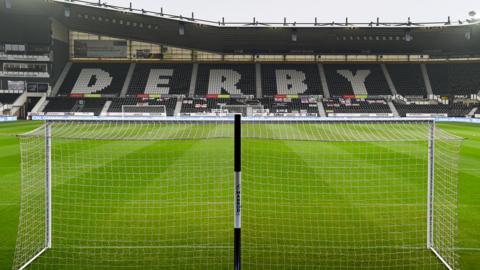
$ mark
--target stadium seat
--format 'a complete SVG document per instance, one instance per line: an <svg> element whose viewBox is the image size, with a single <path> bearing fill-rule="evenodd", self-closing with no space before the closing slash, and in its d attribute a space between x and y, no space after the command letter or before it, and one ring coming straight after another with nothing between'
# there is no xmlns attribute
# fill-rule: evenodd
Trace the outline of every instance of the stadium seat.
<svg viewBox="0 0 480 270"><path fill-rule="evenodd" d="M387 66L387 68L394 85L396 86L397 93L403 96L415 96L426 97L427 95L425 84L419 64L392 64Z"/></svg>
<svg viewBox="0 0 480 270"><path fill-rule="evenodd" d="M395 106L400 116L404 117L408 114L444 114L448 115L449 111L449 107L448 105L440 104L427 104L429 105L421 104L402 104L397 103Z"/></svg>
<svg viewBox="0 0 480 270"><path fill-rule="evenodd" d="M127 95L134 95L147 93L148 94L160 94L181 95L188 96L192 70L192 64L137 64L131 80Z"/></svg>
<svg viewBox="0 0 480 270"><path fill-rule="evenodd" d="M446 96L479 94L480 90L480 64L432 64L427 66L434 94Z"/></svg>
<svg viewBox="0 0 480 270"><path fill-rule="evenodd" d="M173 116L177 102L177 98L163 98L149 99L145 99L134 97L127 97L123 98L116 98L112 99L112 103L109 108L108 113L122 113L122 109L124 105L132 105L130 106L139 105L146 106L150 105L159 106L165 106L167 116Z"/></svg>
<svg viewBox="0 0 480 270"><path fill-rule="evenodd" d="M281 64L277 65L262 65L262 85L263 95L266 97L272 97L278 94L280 95L284 94L293 95L323 95L323 92L317 65L313 64Z"/></svg>
<svg viewBox="0 0 480 270"><path fill-rule="evenodd" d="M250 64L236 64L238 65L230 64L199 64L198 72L195 95L200 96L205 96L209 94L243 95L256 95L255 66Z"/></svg>
<svg viewBox="0 0 480 270"><path fill-rule="evenodd" d="M327 114L335 113L336 114L340 113L345 114L391 114L392 112L389 107L386 101L381 99L351 99L335 98L327 99L323 101L324 108Z"/></svg>
<svg viewBox="0 0 480 270"><path fill-rule="evenodd" d="M330 64L328 65L324 65L327 82L329 87L330 95L333 97L352 96L350 95L363 96L390 95L392 94L384 75L381 69L380 65L366 65L364 64L354 65Z"/></svg>
<svg viewBox="0 0 480 270"><path fill-rule="evenodd" d="M58 112L58 113L65 112L63 113L74 112L82 112L86 113L90 112L97 116L100 115L102 109L105 104L106 100L101 98L95 98L77 99L65 97L55 97L48 99L48 103L44 110L45 113Z"/></svg>
<svg viewBox="0 0 480 270"><path fill-rule="evenodd" d="M129 64L116 64L94 63L74 63L61 86L58 93L59 96L66 96L72 94L99 94L113 96L118 96L122 89L125 81L129 66Z"/></svg>
<svg viewBox="0 0 480 270"><path fill-rule="evenodd" d="M6 93L0 93L0 104L13 104L18 98L22 94Z"/></svg>

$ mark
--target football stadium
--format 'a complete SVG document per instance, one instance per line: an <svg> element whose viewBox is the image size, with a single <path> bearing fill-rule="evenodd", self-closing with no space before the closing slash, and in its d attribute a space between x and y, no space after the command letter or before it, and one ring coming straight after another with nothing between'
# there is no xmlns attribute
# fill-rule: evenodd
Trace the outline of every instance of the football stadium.
<svg viewBox="0 0 480 270"><path fill-rule="evenodd" d="M378 19L359 23L346 18L336 22L315 18L306 23L285 19L273 23L255 18L247 22L231 22L223 18L216 21L158 11L135 5L119 6L100 1L66 0L0 0L0 269L98 269L105 270L168 269L212 269L457 270L480 269L480 24L473 11L468 19L421 22L409 18L401 23Z"/></svg>

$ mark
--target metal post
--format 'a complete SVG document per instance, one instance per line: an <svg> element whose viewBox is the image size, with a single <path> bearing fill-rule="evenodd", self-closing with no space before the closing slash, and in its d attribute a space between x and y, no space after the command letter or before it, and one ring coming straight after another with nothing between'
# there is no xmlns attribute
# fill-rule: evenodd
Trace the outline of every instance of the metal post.
<svg viewBox="0 0 480 270"><path fill-rule="evenodd" d="M427 248L433 248L433 217L434 211L433 213L434 195L434 157L435 135L435 121L432 121L429 132L428 147L428 195L427 204L428 202L427 211Z"/></svg>
<svg viewBox="0 0 480 270"><path fill-rule="evenodd" d="M241 270L241 115L235 115L234 130L234 270Z"/></svg>
<svg viewBox="0 0 480 270"><path fill-rule="evenodd" d="M46 248L51 248L52 244L52 201L52 197L51 174L51 124L47 122L45 126L45 193L46 197L45 204L46 209L45 218L46 233L45 238L46 244Z"/></svg>

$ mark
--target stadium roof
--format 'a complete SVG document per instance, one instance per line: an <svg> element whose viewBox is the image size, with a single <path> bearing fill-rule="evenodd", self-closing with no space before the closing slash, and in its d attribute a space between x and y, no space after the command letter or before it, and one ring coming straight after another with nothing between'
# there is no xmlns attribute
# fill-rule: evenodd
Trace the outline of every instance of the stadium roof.
<svg viewBox="0 0 480 270"><path fill-rule="evenodd" d="M83 1L51 0L46 2L31 0L15 0L10 12L19 12L28 11L52 16L65 24L69 29L102 35L180 47L222 53L279 54L417 54L467 56L480 55L480 21L444 22L383 22L377 21L364 23L342 22L315 22L305 23L284 21L279 23L254 21L250 22L217 22L148 11L144 10ZM42 8L33 8L41 2Z"/></svg>
<svg viewBox="0 0 480 270"><path fill-rule="evenodd" d="M298 28L307 27L341 27L345 28L356 27L403 27L407 28L439 26L466 25L480 23L480 21L471 20L461 21L450 21L450 17L448 20L439 22L412 22L410 19L405 22L380 22L378 17L376 21L355 23L347 20L340 22L319 22L317 17L310 22L288 22L285 17L284 22L264 22L258 21L254 18L249 22L228 22L223 19L220 21L204 20L206 19L195 18L193 12L190 18L180 15L174 15L163 12L163 8L158 12L135 8L131 4L130 7L126 7L111 5L105 2L95 2L79 0L52 0L56 2L82 6L93 7L128 13L163 18L180 21L222 27L294 27Z"/></svg>

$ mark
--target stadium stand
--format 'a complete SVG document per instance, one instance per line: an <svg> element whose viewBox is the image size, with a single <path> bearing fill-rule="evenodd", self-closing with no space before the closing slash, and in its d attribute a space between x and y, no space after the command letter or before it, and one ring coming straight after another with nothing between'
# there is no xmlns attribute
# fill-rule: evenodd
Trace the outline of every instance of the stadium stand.
<svg viewBox="0 0 480 270"><path fill-rule="evenodd" d="M334 98L332 99L328 99L323 101L324 108L327 115L330 114L378 114L382 115L387 114L392 114L392 112L388 105L386 101L382 99L352 99Z"/></svg>
<svg viewBox="0 0 480 270"><path fill-rule="evenodd" d="M391 64L386 66L387 68L394 85L396 86L397 94L404 96L417 96L426 97L427 95L424 79L423 79L420 67L420 65L416 64Z"/></svg>
<svg viewBox="0 0 480 270"><path fill-rule="evenodd" d="M208 108L207 99L205 98L185 98L187 99L183 99L182 105L181 114L201 114L206 113L208 112Z"/></svg>
<svg viewBox="0 0 480 270"><path fill-rule="evenodd" d="M205 96L209 94L241 95L256 95L255 74L255 69L254 65L248 64L199 64L195 95L200 96Z"/></svg>
<svg viewBox="0 0 480 270"><path fill-rule="evenodd" d="M240 98L213 98L209 97L205 98L188 98L183 100L181 113L186 115L193 114L205 114L232 113L239 112L233 107L237 107L259 106L263 107L258 100L254 99ZM241 109L238 110L242 111Z"/></svg>
<svg viewBox="0 0 480 270"><path fill-rule="evenodd" d="M261 102L265 107L265 109L268 109L269 113L274 115L291 114L291 113L296 114L314 116L318 116L318 103L315 98L303 97L290 98L288 97L277 97L273 98L271 97L261 98Z"/></svg>
<svg viewBox="0 0 480 270"><path fill-rule="evenodd" d="M324 95L318 67L314 64L262 64L261 69L263 98L257 100L252 99L256 92L256 79L254 64L199 64L197 76L195 98L185 98L182 102L181 114L199 114L235 112L235 105L239 107L244 106L249 102L256 103L255 108L266 108L271 115L319 115L318 96ZM78 63L73 64L56 97L72 96L73 100L50 98L44 112L93 112L97 115L101 113L107 99L113 101L107 113L122 113L122 105L164 105L169 116L174 115L177 98L166 99L165 95L188 97L193 69L193 64L166 64L142 63L136 64L128 89L126 97L119 97L129 68L129 64L110 64ZM392 115L392 109L384 99L377 96L390 96L391 91L380 65L324 64L327 81L332 98L322 100L327 115L344 114L365 114ZM462 117L466 116L474 107L470 95L463 103L456 100L450 105L428 104L436 102L427 99L426 89L420 66L416 64L388 64L387 69L398 94L407 98L400 102L395 102L400 116L405 116L409 113L416 114L445 114ZM437 64L428 66L428 71L436 95L465 95L475 94L480 86L480 64ZM0 97L0 103L12 103L18 95L8 97ZM87 94L99 94L104 98L94 102ZM86 85L85 89L80 89L79 85ZM239 99L239 95L250 98ZM86 102L78 102L82 97ZM151 96L163 97L156 99ZM457 89L452 92L448 89Z"/></svg>
<svg viewBox="0 0 480 270"><path fill-rule="evenodd" d="M16 93L0 93L0 104L13 104L16 100L22 94Z"/></svg>
<svg viewBox="0 0 480 270"><path fill-rule="evenodd" d="M164 105L168 116L173 116L176 106L177 98L165 98L145 99L134 97L127 97L123 98L116 98L112 99L112 102L108 110L108 113L122 113L122 109L124 105L129 105L134 106L132 105L147 106L149 105L160 106Z"/></svg>
<svg viewBox="0 0 480 270"><path fill-rule="evenodd" d="M130 65L126 64L89 63L74 63L70 69L69 73L62 84L58 93L59 96L65 96L73 94L99 94L113 96L118 96L120 93L122 88Z"/></svg>
<svg viewBox="0 0 480 270"><path fill-rule="evenodd" d="M63 97L54 97L48 99L48 102L45 108L44 107L44 112L48 114L49 113L50 113L71 112L77 101L76 99Z"/></svg>
<svg viewBox="0 0 480 270"><path fill-rule="evenodd" d="M79 112L93 112L96 116L100 115L101 111L104 106L106 102L106 100L105 99L97 98L92 98L90 99L85 99L81 100L78 102L79 108Z"/></svg>
<svg viewBox="0 0 480 270"><path fill-rule="evenodd" d="M392 93L381 69L380 65L367 65L363 64L355 65L344 64L346 65L336 64L329 65L324 65L326 77L330 92L331 97L353 96L366 96L391 95Z"/></svg>
<svg viewBox="0 0 480 270"><path fill-rule="evenodd" d="M441 104L406 104L396 103L395 106L400 116L404 117L410 114L410 115L415 114L426 114L430 115L435 114L448 115L450 110L450 109L449 105Z"/></svg>
<svg viewBox="0 0 480 270"><path fill-rule="evenodd" d="M100 115L102 109L105 104L106 100L99 98L94 98L76 99L65 97L56 97L54 98L49 98L48 103L44 110L45 113L51 113L70 112L93 113L97 116Z"/></svg>
<svg viewBox="0 0 480 270"><path fill-rule="evenodd" d="M127 95L148 94L159 94L182 95L187 96L189 91L192 69L192 64L137 64L128 90Z"/></svg>
<svg viewBox="0 0 480 270"><path fill-rule="evenodd" d="M269 110L269 113L276 115L288 113L292 113L292 107L290 103L291 102L281 101L277 101L273 98L264 98L260 100L262 101L261 102L265 107L265 108Z"/></svg>
<svg viewBox="0 0 480 270"><path fill-rule="evenodd" d="M173 116L174 114L177 102L177 98L158 98L154 99L150 99L147 103L143 103L146 105L161 106L165 106L167 116Z"/></svg>
<svg viewBox="0 0 480 270"><path fill-rule="evenodd" d="M284 64L280 65L262 65L262 85L263 95L267 97L271 97L278 94L281 95L285 94L288 95L323 95L323 92L317 65L313 64Z"/></svg>
<svg viewBox="0 0 480 270"><path fill-rule="evenodd" d="M116 98L112 99L112 102L108 110L109 113L121 113L122 111L122 107L125 105L137 105L140 99L135 97L127 97L125 98Z"/></svg>
<svg viewBox="0 0 480 270"><path fill-rule="evenodd" d="M478 104L470 104L458 103L454 103L450 108L450 110L448 116L451 117L465 117L473 108L478 107Z"/></svg>
<svg viewBox="0 0 480 270"><path fill-rule="evenodd" d="M26 108L26 112L31 112L33 109L37 104L40 100L42 98L38 97L29 97L28 99L27 97Z"/></svg>
<svg viewBox="0 0 480 270"><path fill-rule="evenodd" d="M480 64L432 64L427 66L434 94L447 96L456 95L465 95L478 94L480 91Z"/></svg>
<svg viewBox="0 0 480 270"><path fill-rule="evenodd" d="M292 111L297 112L298 112L303 115L303 114L307 114L310 116L318 116L319 112L318 104L318 100L314 98L306 97L302 97L298 98L295 98L291 99L291 103L293 107Z"/></svg>

